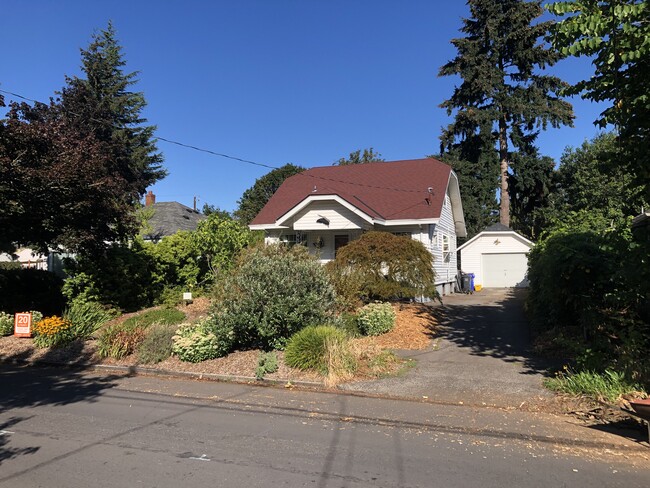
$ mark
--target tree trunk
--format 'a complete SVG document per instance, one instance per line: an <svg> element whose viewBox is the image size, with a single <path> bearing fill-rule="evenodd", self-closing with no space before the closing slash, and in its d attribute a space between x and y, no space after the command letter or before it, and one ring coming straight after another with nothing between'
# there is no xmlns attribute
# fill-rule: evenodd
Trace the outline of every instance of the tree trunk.
<svg viewBox="0 0 650 488"><path fill-rule="evenodd" d="M510 202L508 184L508 152L507 129L507 124L504 116L499 121L499 145L500 167L500 223L506 226L509 226L510 220Z"/></svg>

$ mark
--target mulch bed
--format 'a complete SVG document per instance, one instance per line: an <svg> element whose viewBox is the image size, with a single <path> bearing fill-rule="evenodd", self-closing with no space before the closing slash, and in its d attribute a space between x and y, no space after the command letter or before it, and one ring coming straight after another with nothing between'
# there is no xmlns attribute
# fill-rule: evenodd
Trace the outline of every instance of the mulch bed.
<svg viewBox="0 0 650 488"><path fill-rule="evenodd" d="M202 374L229 375L243 377L254 377L258 362L260 350L236 351L225 357L196 363L181 362L177 357L171 357L160 363L151 365L139 364L136 354L119 360L108 358L99 358L96 353L96 340L79 341L62 348L42 349L35 347L31 339L19 338L9 336L0 338L0 361L39 362L85 365L143 366L175 372L184 372ZM391 332L377 337L366 337L355 339L359 346L367 350L394 349L423 349L429 346L435 333L435 321L428 307L418 304L394 304L397 315L396 326ZM323 378L315 373L296 370L285 365L282 351L277 352L279 368L277 372L265 376L270 379L287 381L322 382ZM187 321L195 321L206 315L210 305L208 298L198 298L190 305L178 307L187 314ZM118 323L135 314L125 314L111 323ZM396 363L395 368L400 368Z"/></svg>
<svg viewBox="0 0 650 488"><path fill-rule="evenodd" d="M394 304L393 307L397 316L395 327L389 332L380 336L372 337L364 337L356 340L363 344L372 344L384 349L424 350L430 345L432 340L436 335L436 327L437 323L431 312L431 308L425 305L419 304Z"/></svg>

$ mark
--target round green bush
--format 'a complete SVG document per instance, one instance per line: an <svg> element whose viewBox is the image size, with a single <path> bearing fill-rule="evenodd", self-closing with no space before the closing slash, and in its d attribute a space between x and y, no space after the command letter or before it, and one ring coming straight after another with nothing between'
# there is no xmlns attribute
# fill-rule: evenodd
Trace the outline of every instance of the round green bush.
<svg viewBox="0 0 650 488"><path fill-rule="evenodd" d="M183 361L195 363L224 356L230 352L233 342L233 336L232 331L222 327L209 327L204 323L200 323L195 325L187 324L181 325L176 332L172 339L172 352L176 355Z"/></svg>
<svg viewBox="0 0 650 488"><path fill-rule="evenodd" d="M291 337L287 344L285 351L285 362L288 366L303 370L316 370L322 373L326 373L328 369L328 358L326 357L328 341L343 344L347 342L348 338L347 334L340 329L333 326L323 325L318 326L309 326L301 330Z"/></svg>
<svg viewBox="0 0 650 488"><path fill-rule="evenodd" d="M395 326L396 314L391 304L386 302L369 303L361 308L358 314L358 319L359 327L364 334L374 336L383 334L390 331Z"/></svg>
<svg viewBox="0 0 650 488"><path fill-rule="evenodd" d="M215 327L224 327L233 331L235 343L238 347L260 347L267 350L284 348L289 337L307 325L326 323L330 318L335 299L335 293L322 266L302 245L289 248L285 246L264 246L247 250L219 287L214 312L211 320Z"/></svg>

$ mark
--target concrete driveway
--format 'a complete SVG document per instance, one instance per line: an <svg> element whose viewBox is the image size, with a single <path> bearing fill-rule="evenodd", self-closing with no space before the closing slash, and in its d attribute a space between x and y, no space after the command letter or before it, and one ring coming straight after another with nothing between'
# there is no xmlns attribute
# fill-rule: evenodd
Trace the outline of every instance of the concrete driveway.
<svg viewBox="0 0 650 488"><path fill-rule="evenodd" d="M523 307L526 291L521 289L486 289L472 295L460 294L444 297L443 305L432 306L432 312L436 317L440 326L439 335L433 342L432 347L424 351L395 351L401 356L417 359L417 366L404 376L344 385L344 389L419 398L425 397L435 401L473 405L492 405L504 407L519 407L524 402L531 404L552 396L542 386L543 373L548 365L533 356L530 350L530 330L524 314Z"/></svg>

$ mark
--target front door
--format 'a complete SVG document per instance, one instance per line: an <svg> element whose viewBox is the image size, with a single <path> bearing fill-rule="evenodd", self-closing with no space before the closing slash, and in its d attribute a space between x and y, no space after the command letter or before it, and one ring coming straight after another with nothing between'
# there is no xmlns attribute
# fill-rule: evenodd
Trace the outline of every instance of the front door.
<svg viewBox="0 0 650 488"><path fill-rule="evenodd" d="M335 256L340 248L348 244L349 240L349 236L347 235L335 235L334 240Z"/></svg>

